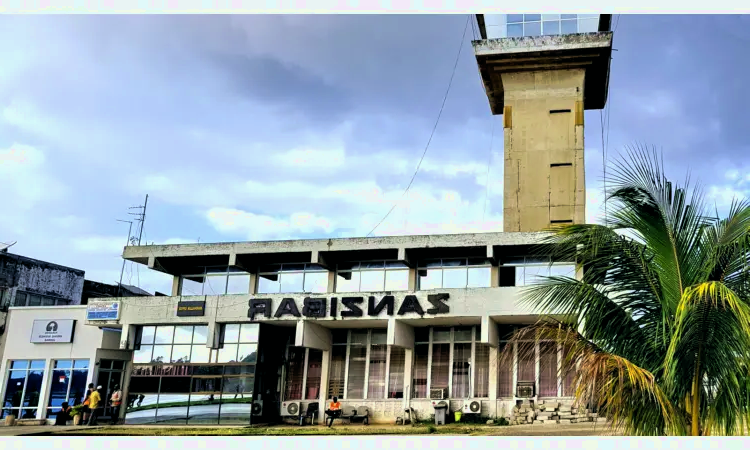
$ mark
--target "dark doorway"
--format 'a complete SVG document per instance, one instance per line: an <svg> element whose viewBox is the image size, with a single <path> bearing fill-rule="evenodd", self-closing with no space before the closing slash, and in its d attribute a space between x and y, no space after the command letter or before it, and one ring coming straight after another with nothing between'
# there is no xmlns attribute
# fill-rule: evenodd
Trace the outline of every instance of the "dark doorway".
<svg viewBox="0 0 750 450"><path fill-rule="evenodd" d="M280 420L280 409L283 371L286 348L289 342L294 340L296 328L287 326L278 326L261 324L260 329L259 360L257 377L257 389L256 402L261 406L256 406L256 411L260 413L253 416L253 423L274 423Z"/></svg>

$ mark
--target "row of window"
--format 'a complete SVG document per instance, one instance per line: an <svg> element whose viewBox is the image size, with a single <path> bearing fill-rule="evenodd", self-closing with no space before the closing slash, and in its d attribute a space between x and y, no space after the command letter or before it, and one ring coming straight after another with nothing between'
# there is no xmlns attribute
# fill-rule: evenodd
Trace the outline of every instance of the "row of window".
<svg viewBox="0 0 750 450"><path fill-rule="evenodd" d="M409 291L409 268L404 264L393 260L349 263L337 266L333 292L362 292ZM492 274L491 263L484 259L458 258L426 261L420 263L417 270L417 289L422 290L492 287ZM320 266L309 264L282 264L261 267L258 275L257 294L296 293L328 293L329 271ZM201 295L246 294L250 292L250 275L239 272L219 273L207 271L203 274L183 276L180 295ZM561 275L573 276L576 270L572 264L558 264L550 265L549 260L526 258L519 258L500 265L501 279L500 286L523 286L538 280L539 276ZM511 277L505 275L509 271L514 271Z"/></svg>
<svg viewBox="0 0 750 450"><path fill-rule="evenodd" d="M3 400L2 417L12 414L19 418L35 419L37 415L37 411L41 406L41 393L46 366L45 360L14 360L9 363ZM53 360L51 364L52 370L49 382L49 399L45 409L47 417L57 412L63 402L67 402L72 406L82 403L85 397L90 361L81 359L67 359L63 360Z"/></svg>
<svg viewBox="0 0 750 450"><path fill-rule="evenodd" d="M13 303L13 307L40 306L47 306L68 305L69 301L65 299L58 297L47 296L39 294L29 293L21 291L17 291Z"/></svg>
<svg viewBox="0 0 750 450"><path fill-rule="evenodd" d="M599 14L508 14L506 15L485 15L485 25L489 40L493 38L554 35L559 35L594 32L599 31Z"/></svg>
<svg viewBox="0 0 750 450"><path fill-rule="evenodd" d="M449 398L489 398L490 358L491 347L478 342L480 327L416 328L411 395L415 398L428 398L430 389L445 389ZM404 396L405 353L402 348L386 346L384 330L345 330L334 333L334 344L332 349L327 398L338 397L342 399L398 399ZM536 392L542 397L572 396L573 373L560 380L558 376L558 361L561 356L555 344L542 342L533 353L520 352L514 365L501 357L504 346L497 350L499 354L497 396L501 398L513 398L513 376L515 371L517 382L533 382L537 387ZM313 400L319 398L321 382L322 351L291 347L288 356L289 363L286 374L284 400Z"/></svg>
<svg viewBox="0 0 750 450"><path fill-rule="evenodd" d="M222 326L221 349L212 349L207 347L208 337L208 327L204 325L198 326L148 326L140 327L133 359L134 364L173 363L255 363L257 358L257 348L259 324L227 324Z"/></svg>

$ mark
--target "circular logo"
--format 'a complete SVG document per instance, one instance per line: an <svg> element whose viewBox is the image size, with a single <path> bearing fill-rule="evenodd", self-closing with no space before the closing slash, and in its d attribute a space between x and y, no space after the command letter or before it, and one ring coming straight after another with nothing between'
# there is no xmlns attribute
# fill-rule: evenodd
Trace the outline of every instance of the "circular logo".
<svg viewBox="0 0 750 450"><path fill-rule="evenodd" d="M51 333L57 332L58 328L58 324L54 321L52 321L47 324L46 329L47 332L53 332Z"/></svg>

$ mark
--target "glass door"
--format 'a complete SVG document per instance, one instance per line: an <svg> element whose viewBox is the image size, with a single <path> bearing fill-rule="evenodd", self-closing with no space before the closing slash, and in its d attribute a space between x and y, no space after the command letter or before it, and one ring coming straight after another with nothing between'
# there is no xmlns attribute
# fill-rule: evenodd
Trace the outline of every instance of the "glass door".
<svg viewBox="0 0 750 450"><path fill-rule="evenodd" d="M115 390L115 386L119 386L122 391L122 377L125 365L125 361L117 360L112 360L102 359L99 366L97 380L97 385L102 387L101 395L102 401L102 409L100 419L105 420L112 420L112 408L110 404L110 399Z"/></svg>

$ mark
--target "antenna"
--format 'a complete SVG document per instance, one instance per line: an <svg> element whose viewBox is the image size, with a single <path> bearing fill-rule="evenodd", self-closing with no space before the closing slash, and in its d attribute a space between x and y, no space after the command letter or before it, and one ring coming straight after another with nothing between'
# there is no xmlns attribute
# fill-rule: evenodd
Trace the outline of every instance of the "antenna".
<svg viewBox="0 0 750 450"><path fill-rule="evenodd" d="M0 242L0 252L7 252L7 249L17 243L17 241L15 241L9 244Z"/></svg>
<svg viewBox="0 0 750 450"><path fill-rule="evenodd" d="M129 237L129 241L130 245L141 245L141 240L143 232L143 228L145 221L147 204L148 200L148 195L146 195L144 205L131 207L129 209L134 209L140 212L129 212L128 214L136 217L135 222L137 222L137 231L138 237L132 236Z"/></svg>
<svg viewBox="0 0 750 450"><path fill-rule="evenodd" d="M126 246L128 246L130 242L131 238L132 224L134 223L131 221L127 221L125 220L115 219L119 222L129 223L129 227L128 238L126 242ZM123 257L123 262L121 270L120 280L118 286L118 293L117 295L119 298L121 289L122 284L122 280L126 261Z"/></svg>

